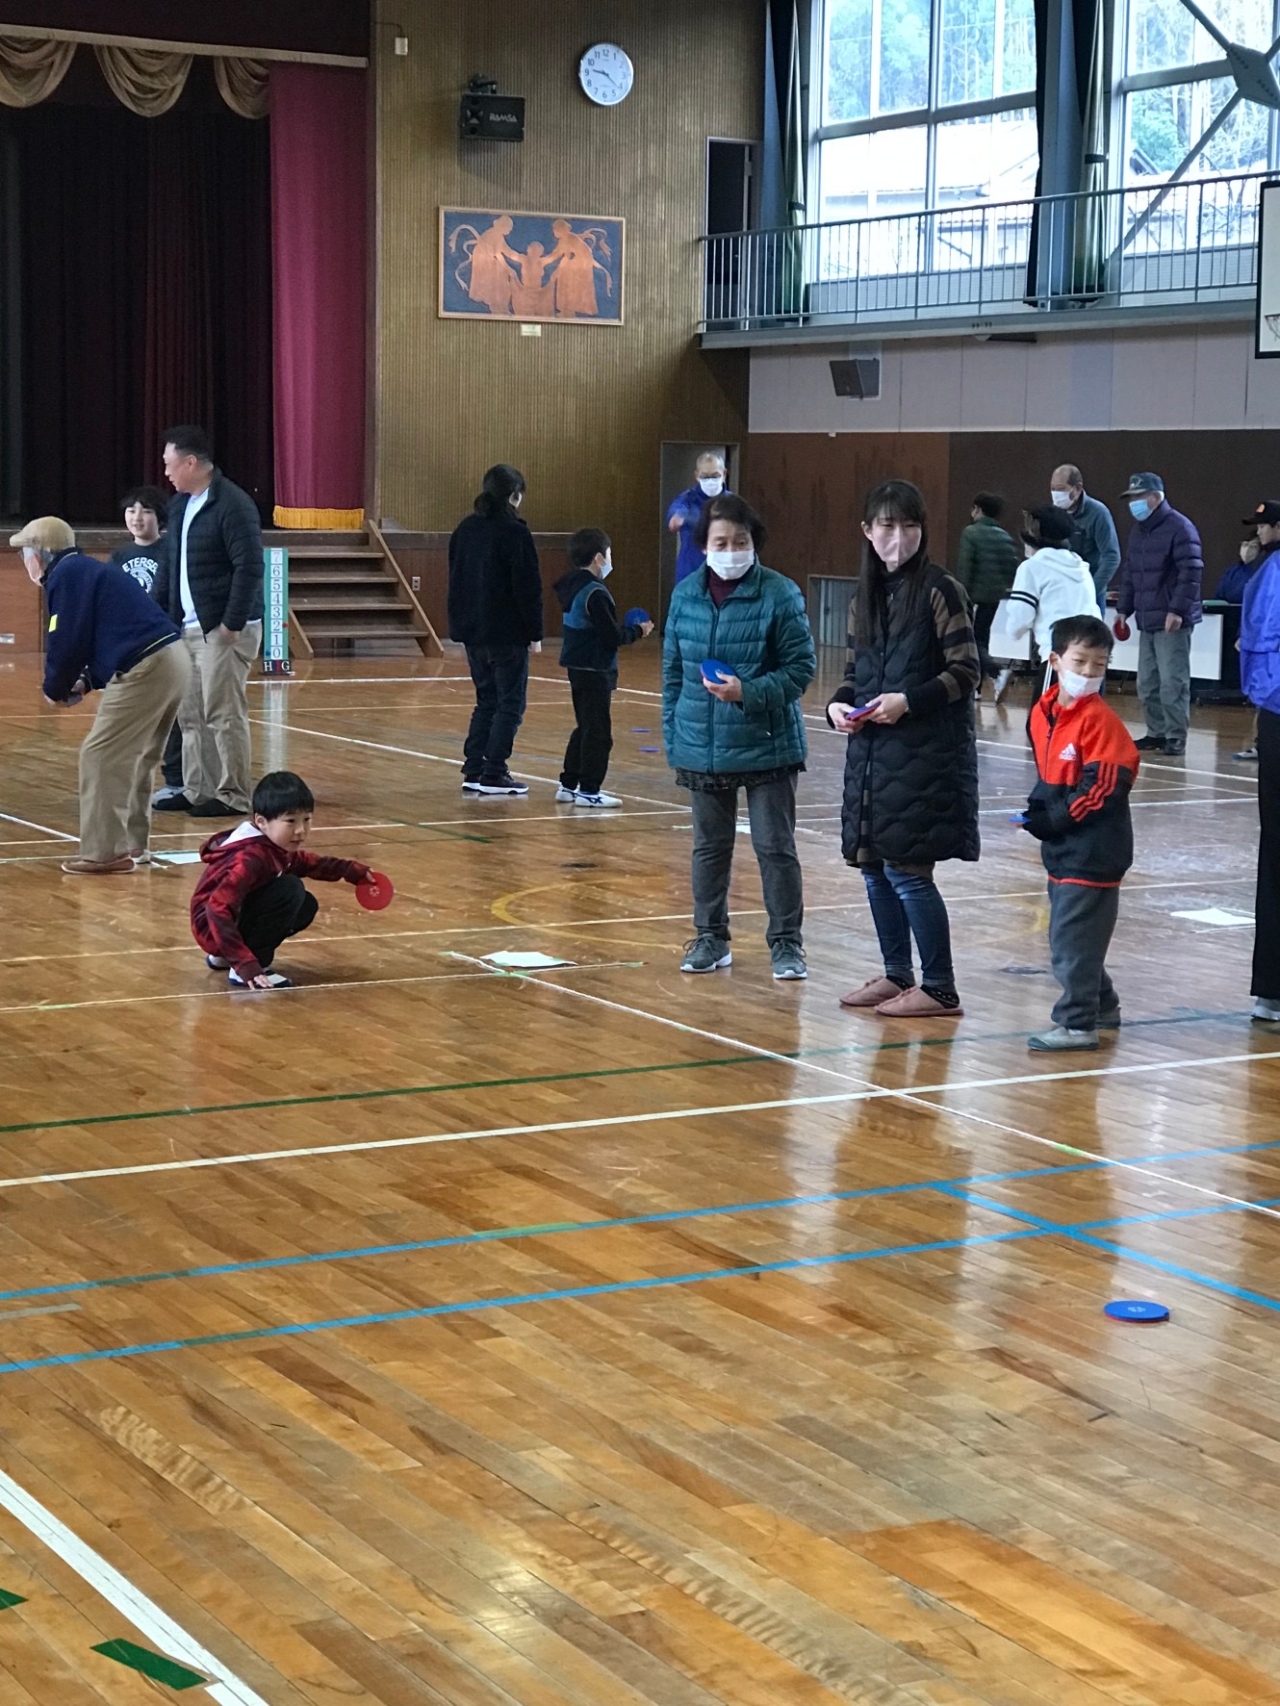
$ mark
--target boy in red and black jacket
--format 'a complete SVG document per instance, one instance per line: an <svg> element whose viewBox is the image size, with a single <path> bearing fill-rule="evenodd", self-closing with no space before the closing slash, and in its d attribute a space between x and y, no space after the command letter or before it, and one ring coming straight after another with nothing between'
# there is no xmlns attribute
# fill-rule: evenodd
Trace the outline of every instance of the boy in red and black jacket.
<svg viewBox="0 0 1280 1706"><path fill-rule="evenodd" d="M1139 753L1125 726L1100 693L1114 642L1111 630L1097 617L1077 616L1059 620L1052 629L1050 662L1058 679L1032 709L1029 728L1039 776L1028 803L1024 827L1040 842L1050 898L1049 936L1053 971L1064 992L1052 1011L1053 1028L1029 1038L1028 1047L1037 1051L1097 1049L1099 1030L1120 1026L1120 1002L1104 964L1117 919L1120 885L1134 858L1129 795L1139 769Z"/></svg>
<svg viewBox="0 0 1280 1706"><path fill-rule="evenodd" d="M370 868L355 861L312 854L302 849L314 810L314 797L302 778L288 771L265 775L253 792L250 818L232 830L213 836L200 850L205 869L191 900L192 931L210 969L228 969L228 981L235 987L270 989L291 987L291 979L268 970L281 943L309 927L318 913L318 903L301 881L305 875L322 881L361 883L371 876Z"/></svg>

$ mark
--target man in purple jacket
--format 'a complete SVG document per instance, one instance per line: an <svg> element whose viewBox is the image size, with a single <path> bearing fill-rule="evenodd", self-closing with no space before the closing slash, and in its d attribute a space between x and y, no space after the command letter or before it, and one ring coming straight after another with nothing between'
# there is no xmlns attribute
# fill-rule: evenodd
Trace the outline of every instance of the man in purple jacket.
<svg viewBox="0 0 1280 1706"><path fill-rule="evenodd" d="M1192 628L1202 620L1201 587L1204 566L1200 536L1191 521L1167 505L1162 478L1153 472L1134 473L1123 496L1135 521L1123 556L1117 611L1122 620L1134 615L1140 632L1138 691L1146 716L1147 733L1135 742L1139 749L1179 756L1185 753L1190 707L1190 657Z"/></svg>

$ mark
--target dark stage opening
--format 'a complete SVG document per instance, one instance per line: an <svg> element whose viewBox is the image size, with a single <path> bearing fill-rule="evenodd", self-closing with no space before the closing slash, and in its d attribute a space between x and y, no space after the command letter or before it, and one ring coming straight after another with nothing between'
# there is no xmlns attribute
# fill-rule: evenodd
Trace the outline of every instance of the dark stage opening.
<svg viewBox="0 0 1280 1706"><path fill-rule="evenodd" d="M219 463L269 517L273 503L272 310L269 120L246 120L231 113L217 94L209 61L197 58L181 101L160 118L142 118L126 110L109 91L89 50L82 49L54 98L22 111L0 108L0 510L13 517L55 513L77 525L118 523L120 495L138 481L160 482L163 431L168 425L196 421L212 431Z"/></svg>

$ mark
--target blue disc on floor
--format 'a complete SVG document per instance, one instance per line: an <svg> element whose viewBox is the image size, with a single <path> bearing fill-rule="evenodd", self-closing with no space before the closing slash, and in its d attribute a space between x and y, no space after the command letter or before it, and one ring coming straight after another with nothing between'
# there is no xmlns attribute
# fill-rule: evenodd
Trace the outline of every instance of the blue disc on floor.
<svg viewBox="0 0 1280 1706"><path fill-rule="evenodd" d="M640 753L653 754L657 753L662 749L652 746L643 746L638 749Z"/></svg>
<svg viewBox="0 0 1280 1706"><path fill-rule="evenodd" d="M712 659L708 659L701 664L701 672L704 679L719 684L723 678L731 677L735 672L727 665Z"/></svg>
<svg viewBox="0 0 1280 1706"><path fill-rule="evenodd" d="M649 613L641 607L634 607L627 612L624 618L624 624L628 626L644 624L650 620Z"/></svg>
<svg viewBox="0 0 1280 1706"><path fill-rule="evenodd" d="M1158 1303L1141 1300L1118 1300L1104 1306L1104 1313L1114 1319L1132 1322L1159 1322L1169 1318L1170 1312L1168 1307Z"/></svg>

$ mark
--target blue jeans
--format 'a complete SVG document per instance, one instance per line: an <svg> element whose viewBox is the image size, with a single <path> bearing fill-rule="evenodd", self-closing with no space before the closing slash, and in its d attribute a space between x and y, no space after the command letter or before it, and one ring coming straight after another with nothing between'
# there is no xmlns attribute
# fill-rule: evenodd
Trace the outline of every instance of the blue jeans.
<svg viewBox="0 0 1280 1706"><path fill-rule="evenodd" d="M927 989L955 993L955 981L951 955L949 920L945 904L932 878L932 866L913 874L881 862L861 867L887 976L913 984L912 939L914 935L921 963L921 985Z"/></svg>

